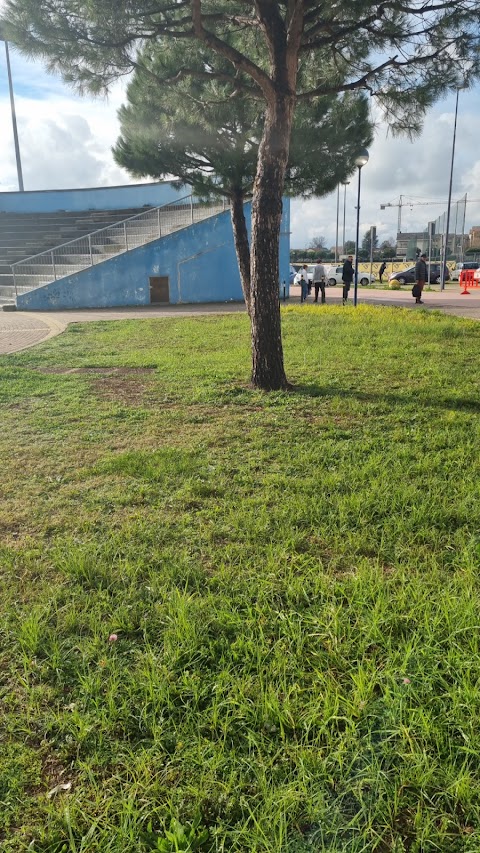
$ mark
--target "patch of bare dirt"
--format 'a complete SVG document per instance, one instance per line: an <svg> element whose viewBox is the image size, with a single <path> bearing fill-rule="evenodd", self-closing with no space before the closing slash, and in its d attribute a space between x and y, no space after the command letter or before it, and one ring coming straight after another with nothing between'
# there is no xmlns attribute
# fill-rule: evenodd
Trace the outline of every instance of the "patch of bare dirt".
<svg viewBox="0 0 480 853"><path fill-rule="evenodd" d="M135 375L148 374L154 373L156 368L152 367L71 367L73 368L55 366L36 367L36 372L47 374L56 374L60 375L73 374L101 374L120 375L131 374Z"/></svg>
<svg viewBox="0 0 480 853"><path fill-rule="evenodd" d="M149 404L148 395L153 386L151 381L146 381L156 370L152 367L62 367L49 366L38 368L38 372L46 374L69 375L74 374L92 376L91 386L94 393L103 400L116 401L132 406Z"/></svg>
<svg viewBox="0 0 480 853"><path fill-rule="evenodd" d="M125 371L121 372L107 374L92 381L91 386L95 394L103 400L118 401L124 404L135 406L142 405L147 405L151 400L153 388L153 381L145 381L142 373L133 373Z"/></svg>

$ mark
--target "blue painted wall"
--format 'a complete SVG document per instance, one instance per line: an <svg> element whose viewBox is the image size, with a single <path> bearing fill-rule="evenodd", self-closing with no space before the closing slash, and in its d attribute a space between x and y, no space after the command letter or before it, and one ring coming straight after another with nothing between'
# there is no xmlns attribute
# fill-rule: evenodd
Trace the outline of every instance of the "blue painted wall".
<svg viewBox="0 0 480 853"><path fill-rule="evenodd" d="M290 256L290 199L283 196L283 208L280 235L279 265L280 279L280 291L282 298L285 290L285 296L289 298L289 278Z"/></svg>
<svg viewBox="0 0 480 853"><path fill-rule="evenodd" d="M234 247L230 213L227 211L216 216L80 272L17 297L17 305L20 310L61 310L65 309L145 305L150 304L149 276L169 276L170 304L239 301L243 300L237 261ZM289 200L285 198L281 231L280 266L280 287L285 280L288 294L289 268ZM248 227L251 223L251 205L247 204L245 210Z"/></svg>
<svg viewBox="0 0 480 853"><path fill-rule="evenodd" d="M181 190L175 190L170 182L132 185L96 188L17 192L0 192L0 212L25 213L68 211L105 210L131 208L141 208L146 205L156 207L189 195L189 188L185 187Z"/></svg>

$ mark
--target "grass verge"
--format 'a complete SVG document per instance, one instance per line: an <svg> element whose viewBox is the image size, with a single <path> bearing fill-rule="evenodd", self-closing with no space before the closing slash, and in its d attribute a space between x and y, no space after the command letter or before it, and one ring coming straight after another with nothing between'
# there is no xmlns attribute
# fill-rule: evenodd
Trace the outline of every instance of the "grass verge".
<svg viewBox="0 0 480 853"><path fill-rule="evenodd" d="M277 853L389 851L479 851L480 843L478 760L480 748L479 565L480 546L479 407L480 325L439 314L391 309L301 307L283 309L286 365L295 392L264 395L249 388L248 320L241 315L81 324L39 347L0 361L2 427L1 578L0 839L4 853L139 853L182 850Z"/></svg>

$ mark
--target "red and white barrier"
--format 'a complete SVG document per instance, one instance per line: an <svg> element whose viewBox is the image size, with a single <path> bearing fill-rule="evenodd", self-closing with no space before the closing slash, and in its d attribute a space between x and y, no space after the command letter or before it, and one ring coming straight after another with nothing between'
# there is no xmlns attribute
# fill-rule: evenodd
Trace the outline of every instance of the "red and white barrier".
<svg viewBox="0 0 480 853"><path fill-rule="evenodd" d="M459 280L460 287L464 286L460 295L469 295L468 287L473 288L480 288L480 270L464 270L460 273Z"/></svg>

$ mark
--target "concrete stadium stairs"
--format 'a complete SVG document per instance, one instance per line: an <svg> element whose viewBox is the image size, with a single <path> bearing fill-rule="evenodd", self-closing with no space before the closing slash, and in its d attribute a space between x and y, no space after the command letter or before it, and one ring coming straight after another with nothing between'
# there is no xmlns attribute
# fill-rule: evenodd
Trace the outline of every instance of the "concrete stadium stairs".
<svg viewBox="0 0 480 853"><path fill-rule="evenodd" d="M62 211L47 213L16 214L0 212L0 310L3 305L11 306L15 305L15 290L11 265L33 255L44 252L57 246L119 222L143 212L146 208L129 208L112 210L88 210L81 212L72 212ZM19 291L31 289L29 287L19 287Z"/></svg>
<svg viewBox="0 0 480 853"><path fill-rule="evenodd" d="M16 294L25 293L54 281L89 268L112 258L215 215L225 209L224 202L200 203L191 195L157 207L146 206L140 209L95 210L82 212L64 212L37 214L12 214L0 213L0 309L7 310L16 306Z"/></svg>

